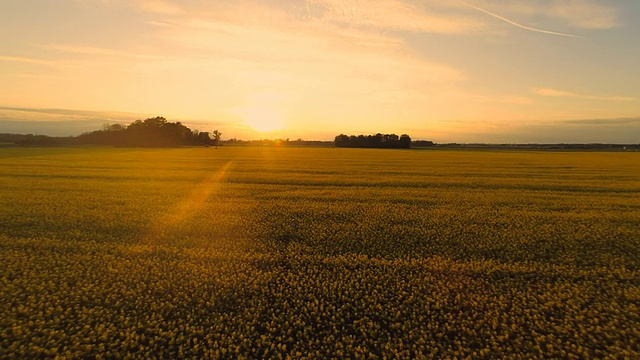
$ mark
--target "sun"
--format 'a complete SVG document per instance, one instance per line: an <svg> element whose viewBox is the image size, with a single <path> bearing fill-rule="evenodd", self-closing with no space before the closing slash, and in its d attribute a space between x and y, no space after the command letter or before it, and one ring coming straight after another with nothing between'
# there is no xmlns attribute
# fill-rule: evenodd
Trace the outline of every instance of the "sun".
<svg viewBox="0 0 640 360"><path fill-rule="evenodd" d="M265 108L257 108L253 109L249 109L245 115L245 124L259 132L266 133L282 130L284 127L284 123L282 114L276 110Z"/></svg>

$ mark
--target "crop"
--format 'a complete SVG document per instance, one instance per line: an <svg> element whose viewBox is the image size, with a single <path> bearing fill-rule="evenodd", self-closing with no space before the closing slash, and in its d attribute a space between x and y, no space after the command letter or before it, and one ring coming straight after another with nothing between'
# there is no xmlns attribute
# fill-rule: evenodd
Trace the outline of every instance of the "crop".
<svg viewBox="0 0 640 360"><path fill-rule="evenodd" d="M330 149L225 147L221 148L144 149L71 148L67 149L0 149L0 358L379 358L637 358L640 346L640 162L634 153Z"/></svg>

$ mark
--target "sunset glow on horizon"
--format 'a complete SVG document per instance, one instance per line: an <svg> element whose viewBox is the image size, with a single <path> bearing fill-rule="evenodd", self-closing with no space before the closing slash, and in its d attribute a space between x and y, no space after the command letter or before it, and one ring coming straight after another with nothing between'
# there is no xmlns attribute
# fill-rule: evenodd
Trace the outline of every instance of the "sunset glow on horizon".
<svg viewBox="0 0 640 360"><path fill-rule="evenodd" d="M302 138L312 140L330 140L339 133L409 133L413 138L447 142L587 142L640 143L640 45L636 39L640 31L640 2L629 0L611 2L592 0L499 1L487 0L451 1L421 0L243 0L226 2L198 0L85 0L35 1L7 0L0 3L0 45L0 132L72 135L99 129L102 123L129 123L137 119L159 115L203 131L220 130L225 138Z"/></svg>

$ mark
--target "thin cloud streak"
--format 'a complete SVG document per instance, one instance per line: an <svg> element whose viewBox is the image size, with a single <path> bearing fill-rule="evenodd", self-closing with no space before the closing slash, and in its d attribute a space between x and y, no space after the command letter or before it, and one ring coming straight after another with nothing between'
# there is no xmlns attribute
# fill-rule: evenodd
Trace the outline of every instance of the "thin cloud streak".
<svg viewBox="0 0 640 360"><path fill-rule="evenodd" d="M166 15L178 15L183 13L183 10L178 6L165 1L159 0L138 0L137 5L143 10L148 12Z"/></svg>
<svg viewBox="0 0 640 360"><path fill-rule="evenodd" d="M574 38L581 38L575 35L547 30L530 27L516 22L494 13L479 7L470 4L464 1L460 0L455 0L458 2L468 7L476 10L498 19L508 23L519 28L530 31L540 33L565 37Z"/></svg>
<svg viewBox="0 0 640 360"><path fill-rule="evenodd" d="M54 108L38 108L22 107L0 106L0 132L23 133L36 133L54 136L74 136L86 132L98 130L105 124L117 123L126 125L138 119L149 118L155 116L164 116L164 114L138 113L131 112L86 110ZM224 121L213 121L209 119L183 119L179 117L171 117L169 121L179 121L191 128L207 131L217 128L226 129L225 131L236 131L243 128L236 123Z"/></svg>
<svg viewBox="0 0 640 360"><path fill-rule="evenodd" d="M635 125L640 126L640 117L631 117L627 118L623 118L603 119L589 119L567 120L563 122L567 124L586 125L614 125L618 124L629 125Z"/></svg>
<svg viewBox="0 0 640 360"><path fill-rule="evenodd" d="M29 57L11 56L0 55L0 61L15 62L25 63L32 64L49 66L54 65L54 62L49 60L34 58Z"/></svg>
<svg viewBox="0 0 640 360"><path fill-rule="evenodd" d="M609 101L637 101L638 99L632 97L616 96L600 96L596 95L582 94L571 92L553 89L547 88L537 88L532 91L537 95L548 97L560 97L577 98L594 100Z"/></svg>
<svg viewBox="0 0 640 360"><path fill-rule="evenodd" d="M111 111L101 111L85 110L69 109L47 108L12 107L4 106L0 106L0 115L3 115L7 113L22 113L26 115L20 118L29 119L43 119L37 115L32 117L25 114L40 114L46 117L51 117L56 118L63 117L67 119L94 119L120 121L134 120L149 115L134 113Z"/></svg>
<svg viewBox="0 0 640 360"><path fill-rule="evenodd" d="M61 44L46 44L41 46L42 48L52 50L69 53L88 55L121 57L141 59L158 60L167 58L166 56L162 56L130 52L109 48L89 46L80 46Z"/></svg>

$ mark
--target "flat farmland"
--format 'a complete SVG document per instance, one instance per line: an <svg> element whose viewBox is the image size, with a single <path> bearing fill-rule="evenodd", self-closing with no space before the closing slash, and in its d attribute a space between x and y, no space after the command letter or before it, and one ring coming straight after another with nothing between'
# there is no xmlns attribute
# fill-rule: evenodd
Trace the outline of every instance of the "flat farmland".
<svg viewBox="0 0 640 360"><path fill-rule="evenodd" d="M395 150L227 146L218 148L142 149L114 148L0 148L0 358L6 358L329 358L571 358L640 357L640 153L461 150Z"/></svg>

